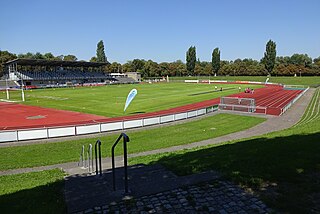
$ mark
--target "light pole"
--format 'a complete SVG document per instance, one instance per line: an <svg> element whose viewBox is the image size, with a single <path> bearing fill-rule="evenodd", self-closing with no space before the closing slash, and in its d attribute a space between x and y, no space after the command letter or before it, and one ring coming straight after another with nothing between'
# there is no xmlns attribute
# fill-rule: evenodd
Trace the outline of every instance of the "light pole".
<svg viewBox="0 0 320 214"><path fill-rule="evenodd" d="M1 68L3 71L3 66L2 68L3 64L2 51L0 48L0 52L1 64ZM0 71L1 73L1 69Z"/></svg>

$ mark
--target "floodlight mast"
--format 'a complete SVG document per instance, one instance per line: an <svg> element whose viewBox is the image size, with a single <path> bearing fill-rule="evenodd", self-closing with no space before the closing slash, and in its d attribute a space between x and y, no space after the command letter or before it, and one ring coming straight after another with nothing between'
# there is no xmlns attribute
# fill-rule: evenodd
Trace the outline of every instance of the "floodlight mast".
<svg viewBox="0 0 320 214"><path fill-rule="evenodd" d="M22 100L24 103L25 99L24 88L23 79L21 78L22 92Z"/></svg>
<svg viewBox="0 0 320 214"><path fill-rule="evenodd" d="M8 75L5 80L6 82L6 95L8 101L10 98L9 92L8 81Z"/></svg>
<svg viewBox="0 0 320 214"><path fill-rule="evenodd" d="M6 96L8 101L10 97L9 95L9 91L7 90L9 90L7 81L8 75L7 77L6 75L7 78L5 79L6 81ZM0 53L1 63L1 67L3 64L2 51L0 48ZM4 68L3 66L3 70L4 72Z"/></svg>

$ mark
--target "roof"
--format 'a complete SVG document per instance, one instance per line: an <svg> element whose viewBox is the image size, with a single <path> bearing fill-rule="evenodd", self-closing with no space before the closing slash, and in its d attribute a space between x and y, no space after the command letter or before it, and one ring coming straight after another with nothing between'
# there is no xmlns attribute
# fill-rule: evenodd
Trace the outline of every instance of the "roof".
<svg viewBox="0 0 320 214"><path fill-rule="evenodd" d="M76 61L68 61L56 60L52 60L32 59L27 59L17 58L19 59L12 60L5 63L4 64L5 66L8 65L15 63L19 65L26 66L51 66L70 67L99 67L107 65L107 63L97 62Z"/></svg>

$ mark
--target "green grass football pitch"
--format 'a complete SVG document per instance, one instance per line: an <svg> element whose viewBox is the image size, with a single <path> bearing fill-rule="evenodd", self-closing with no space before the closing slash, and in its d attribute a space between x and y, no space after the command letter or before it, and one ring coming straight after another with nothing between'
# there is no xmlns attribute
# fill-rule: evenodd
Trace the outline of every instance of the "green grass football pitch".
<svg viewBox="0 0 320 214"><path fill-rule="evenodd" d="M238 93L240 85L242 92L246 87L257 88L264 86L254 85L220 84L205 84L171 83L162 83L160 84L150 84L110 85L98 87L84 87L66 88L44 89L29 90L25 91L26 100L23 104L80 112L110 117L151 112L162 110L211 99L232 94ZM127 95L134 88L138 89L138 94L124 114L123 110ZM218 89L223 88L223 91L215 91L215 86Z"/></svg>

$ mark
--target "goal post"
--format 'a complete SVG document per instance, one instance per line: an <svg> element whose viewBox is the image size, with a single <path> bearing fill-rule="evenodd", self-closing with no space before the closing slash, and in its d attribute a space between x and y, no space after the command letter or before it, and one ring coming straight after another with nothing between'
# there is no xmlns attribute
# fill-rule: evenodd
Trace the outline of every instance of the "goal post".
<svg viewBox="0 0 320 214"><path fill-rule="evenodd" d="M0 101L7 102L18 102L25 101L25 95L23 87L20 86L15 83L13 82L15 81L5 80L0 80Z"/></svg>
<svg viewBox="0 0 320 214"><path fill-rule="evenodd" d="M231 97L221 97L219 107L220 110L229 110L233 111L250 112L255 112L256 110L256 108L255 99L251 98L247 98Z"/></svg>

